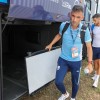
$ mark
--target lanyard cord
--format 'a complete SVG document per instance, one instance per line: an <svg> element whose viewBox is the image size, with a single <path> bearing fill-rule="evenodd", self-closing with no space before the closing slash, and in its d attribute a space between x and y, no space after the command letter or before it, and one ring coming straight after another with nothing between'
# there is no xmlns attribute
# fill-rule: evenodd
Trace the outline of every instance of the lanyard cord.
<svg viewBox="0 0 100 100"><path fill-rule="evenodd" d="M70 30L71 35L73 42L74 45L75 43L75 42L78 35L78 31L76 37L75 38L75 39L74 39L72 30Z"/></svg>

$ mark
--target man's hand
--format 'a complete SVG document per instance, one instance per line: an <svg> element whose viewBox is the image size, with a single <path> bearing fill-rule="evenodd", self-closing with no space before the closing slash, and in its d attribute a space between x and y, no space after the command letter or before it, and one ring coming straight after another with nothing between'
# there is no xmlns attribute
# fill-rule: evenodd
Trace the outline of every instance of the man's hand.
<svg viewBox="0 0 100 100"><path fill-rule="evenodd" d="M47 45L45 49L48 49L50 51L52 49L52 45L50 44L48 45Z"/></svg>
<svg viewBox="0 0 100 100"><path fill-rule="evenodd" d="M58 33L49 45L47 45L45 49L48 49L50 51L51 50L53 45L58 41L59 41L61 37L62 36Z"/></svg>

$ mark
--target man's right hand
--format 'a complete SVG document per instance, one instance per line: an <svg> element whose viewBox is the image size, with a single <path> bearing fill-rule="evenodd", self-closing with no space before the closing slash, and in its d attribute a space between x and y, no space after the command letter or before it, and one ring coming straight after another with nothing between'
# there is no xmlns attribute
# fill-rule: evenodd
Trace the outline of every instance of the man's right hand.
<svg viewBox="0 0 100 100"><path fill-rule="evenodd" d="M51 50L53 45L58 41L59 41L59 40L61 37L62 36L58 33L54 38L50 44L46 46L45 50L46 49L48 49L50 51Z"/></svg>
<svg viewBox="0 0 100 100"><path fill-rule="evenodd" d="M48 45L47 45L45 49L48 49L50 51L52 49L52 45L50 44Z"/></svg>

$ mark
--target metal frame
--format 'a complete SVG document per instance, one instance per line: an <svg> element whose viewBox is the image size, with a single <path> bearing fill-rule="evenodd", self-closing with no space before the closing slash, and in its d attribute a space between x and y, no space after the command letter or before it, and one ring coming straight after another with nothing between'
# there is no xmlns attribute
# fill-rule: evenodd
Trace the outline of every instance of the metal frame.
<svg viewBox="0 0 100 100"><path fill-rule="evenodd" d="M0 99L3 100L3 74L2 61L2 22L1 24L2 16L2 12L0 12Z"/></svg>
<svg viewBox="0 0 100 100"><path fill-rule="evenodd" d="M96 13L98 13L98 6L99 0L95 1L97 2Z"/></svg>

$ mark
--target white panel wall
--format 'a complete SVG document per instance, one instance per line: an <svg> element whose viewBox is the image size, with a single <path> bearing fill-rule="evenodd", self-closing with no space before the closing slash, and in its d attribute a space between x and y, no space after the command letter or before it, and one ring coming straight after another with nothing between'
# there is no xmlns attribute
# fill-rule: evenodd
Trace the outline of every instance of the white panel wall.
<svg viewBox="0 0 100 100"><path fill-rule="evenodd" d="M59 57L61 51L60 47L59 49L52 50L52 51L40 54L27 58L26 57L26 62L27 74L28 82L29 94L30 94L46 84L51 81L55 79L55 74L57 65L57 61Z"/></svg>

